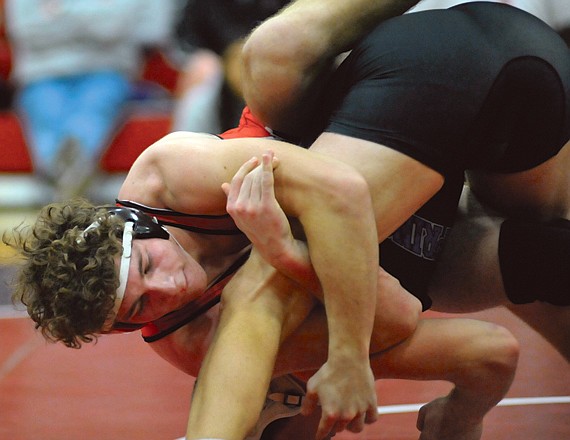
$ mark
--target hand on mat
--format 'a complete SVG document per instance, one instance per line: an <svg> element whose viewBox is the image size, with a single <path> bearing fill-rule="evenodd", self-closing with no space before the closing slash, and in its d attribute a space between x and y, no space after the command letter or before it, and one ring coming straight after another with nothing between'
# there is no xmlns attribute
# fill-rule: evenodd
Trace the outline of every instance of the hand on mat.
<svg viewBox="0 0 570 440"><path fill-rule="evenodd" d="M372 423L377 420L377 400L374 383L374 378L368 362L363 362L354 358L350 358L343 360L338 359L334 360L329 359L313 377L307 382L307 393L303 402L302 413L306 415L311 413L320 402L322 413L321 420L317 432L316 439L323 439L347 429L352 432L361 432L365 424Z"/></svg>

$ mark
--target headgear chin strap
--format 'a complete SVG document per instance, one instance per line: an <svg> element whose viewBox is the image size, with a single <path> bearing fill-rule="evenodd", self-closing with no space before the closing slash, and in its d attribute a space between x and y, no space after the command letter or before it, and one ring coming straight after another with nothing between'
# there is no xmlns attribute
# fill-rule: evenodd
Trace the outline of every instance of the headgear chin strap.
<svg viewBox="0 0 570 440"><path fill-rule="evenodd" d="M119 287L117 288L114 306L102 329L105 333L112 329L114 322L116 316L123 301L127 283L130 263L132 252L132 243L134 232L134 224L131 220L125 223L122 240L122 246L123 250L119 267Z"/></svg>
<svg viewBox="0 0 570 440"><path fill-rule="evenodd" d="M115 319L123 301L127 283L131 256L132 254L132 242L134 238L141 239L157 238L169 240L170 235L166 229L160 224L156 218L149 216L141 211L133 208L115 207L109 207L108 211L110 215L117 215L125 221L122 239L122 249L121 260L119 264L119 287L117 288L114 306L102 328L102 333L133 331L138 329L144 326L139 324L129 324L115 323ZM82 235L91 230L100 226L100 221L97 220L87 227Z"/></svg>

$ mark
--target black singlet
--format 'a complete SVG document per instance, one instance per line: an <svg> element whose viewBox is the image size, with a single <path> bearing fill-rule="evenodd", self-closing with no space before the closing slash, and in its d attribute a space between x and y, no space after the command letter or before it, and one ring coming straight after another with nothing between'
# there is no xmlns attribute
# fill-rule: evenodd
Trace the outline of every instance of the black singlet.
<svg viewBox="0 0 570 440"><path fill-rule="evenodd" d="M303 143L308 146L320 132L327 131L372 141L397 150L420 161L443 174L446 180L443 189L381 245L381 264L428 308L431 303L427 292L436 257L454 220L465 169L480 169L505 173L529 169L553 157L570 137L570 51L560 37L543 22L529 14L510 6L485 2L462 4L451 9L419 12L394 18L383 23L360 42L332 76L319 110L320 121L314 121Z"/></svg>
<svg viewBox="0 0 570 440"><path fill-rule="evenodd" d="M467 169L481 169L500 172L514 172L532 168L555 155L570 137L570 51L558 34L540 20L525 12L510 6L486 2L474 2L460 5L447 10L426 11L404 15L384 22L356 46L334 75L329 91L326 130L376 142L403 152L444 174Z"/></svg>

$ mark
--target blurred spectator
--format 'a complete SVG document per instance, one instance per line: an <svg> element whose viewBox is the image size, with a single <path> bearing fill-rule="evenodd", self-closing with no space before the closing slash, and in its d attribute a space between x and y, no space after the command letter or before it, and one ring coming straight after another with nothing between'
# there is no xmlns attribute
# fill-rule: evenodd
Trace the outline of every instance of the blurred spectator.
<svg viewBox="0 0 570 440"><path fill-rule="evenodd" d="M566 0L543 0L548 4L550 17L547 21L554 29L558 31L569 47L570 47L570 3Z"/></svg>
<svg viewBox="0 0 570 440"><path fill-rule="evenodd" d="M0 0L0 110L5 110L10 108L11 106L13 94L13 88L9 80L9 74L11 66L11 58L9 44L6 35L6 29L4 11L4 0Z"/></svg>
<svg viewBox="0 0 570 440"><path fill-rule="evenodd" d="M569 44L568 34L570 33L570 4L568 0L485 0L489 1L508 4L531 13L545 22L560 33ZM429 9L437 9L448 8L455 5L469 1L470 0L423 0L409 11L412 12Z"/></svg>
<svg viewBox="0 0 570 440"><path fill-rule="evenodd" d="M16 104L23 121L34 166L37 176L54 187L56 199L65 199L83 192L96 169L100 155L117 123L123 106L130 96L132 81L142 66L142 55L145 47L168 43L173 23L173 0L26 0L5 0L6 25L12 48L13 64L12 76L17 88Z"/></svg>
<svg viewBox="0 0 570 440"><path fill-rule="evenodd" d="M178 102L173 121L173 129L191 131L217 133L237 125L244 104L241 93L240 76L239 70L242 39L259 23L275 13L290 1L283 0L187 0L183 10L182 17L176 28L176 36L179 46L186 55L185 66L182 70L178 91Z"/></svg>

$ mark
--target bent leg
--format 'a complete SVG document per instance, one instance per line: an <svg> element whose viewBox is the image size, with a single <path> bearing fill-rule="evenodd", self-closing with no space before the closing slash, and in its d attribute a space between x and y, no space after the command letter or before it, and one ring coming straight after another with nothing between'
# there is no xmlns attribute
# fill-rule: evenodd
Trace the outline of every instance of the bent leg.
<svg viewBox="0 0 570 440"><path fill-rule="evenodd" d="M483 207L473 195L468 187L464 187L457 221L448 237L430 287L429 294L433 301L433 310L451 313L465 313L483 310L500 305L505 306L539 333L559 351L565 358L570 359L570 307L557 306L538 301L553 296L556 292L556 286L560 286L558 301L568 296L569 286L562 286L560 280L567 278L566 265L557 261L544 267L549 271L540 270L548 256L557 251L559 255L564 255L567 240L542 240L536 245L545 249L527 255L528 262L520 262L518 258L509 258L508 252L503 251L501 257L509 260L511 279L517 274L537 278L532 282L523 280L522 284L527 286L524 292L513 291L512 286L508 297L504 286L499 253L499 239L503 218ZM533 293L533 303L514 305L509 298L522 298ZM520 228L518 241L524 246L528 246L529 237L524 230ZM564 223L560 223L559 233L565 236L570 234ZM528 293L530 286L540 286L541 282L543 288L537 287ZM557 223L552 226L544 223L544 228L556 227ZM565 254L570 256L570 244ZM509 285L519 288L521 283L513 284Z"/></svg>
<svg viewBox="0 0 570 440"><path fill-rule="evenodd" d="M458 215L453 227L447 237L429 288L429 294L433 301L432 310L453 313L467 313L483 310L497 306L509 304L504 288L500 269L498 247L500 228L503 218L485 209L472 193L468 187L464 187L459 206Z"/></svg>
<svg viewBox="0 0 570 440"><path fill-rule="evenodd" d="M375 318L371 341L370 352L374 353L386 350L412 335L416 328L421 314L421 303L401 286L399 281L379 267L378 290ZM286 374L306 371L312 373L301 377L307 381L314 371L318 369L327 360L328 346L328 336L326 316L321 305L313 308L309 317L282 342L275 365L274 376L281 376Z"/></svg>
<svg viewBox="0 0 570 440"><path fill-rule="evenodd" d="M374 356L371 363L376 377L421 380L448 380L456 385L448 396L435 400L420 410L417 427L422 431L421 440L472 440L479 439L481 435L483 418L506 394L513 380L518 359L518 344L514 337L504 328L486 322L464 319L426 319L421 321L416 331L412 337L387 352Z"/></svg>
<svg viewBox="0 0 570 440"><path fill-rule="evenodd" d="M435 400L421 409L418 420L418 427L422 432L421 440L476 440L480 438L483 418L506 394L512 382L515 373L519 351L518 342L506 329L490 323L468 319L425 319L420 322L414 335L395 347L372 356L371 365L376 379L445 380L454 383L455 387L449 395ZM276 375L285 374L284 367L292 372L298 367L297 377L308 378L311 374L311 367L316 368L326 359L326 320L322 308L316 308L299 330L288 339L280 351L277 364ZM283 438L276 433L281 429L298 433L300 439L309 425L315 424L315 420L297 416L283 421L271 431L278 438Z"/></svg>
<svg viewBox="0 0 570 440"><path fill-rule="evenodd" d="M507 217L524 217L539 220L549 220L559 217L567 217L570 207L570 175L568 171L570 164L570 142L568 142L557 155L543 163L529 170L507 174L469 171L468 176L471 190L482 203L491 207Z"/></svg>

